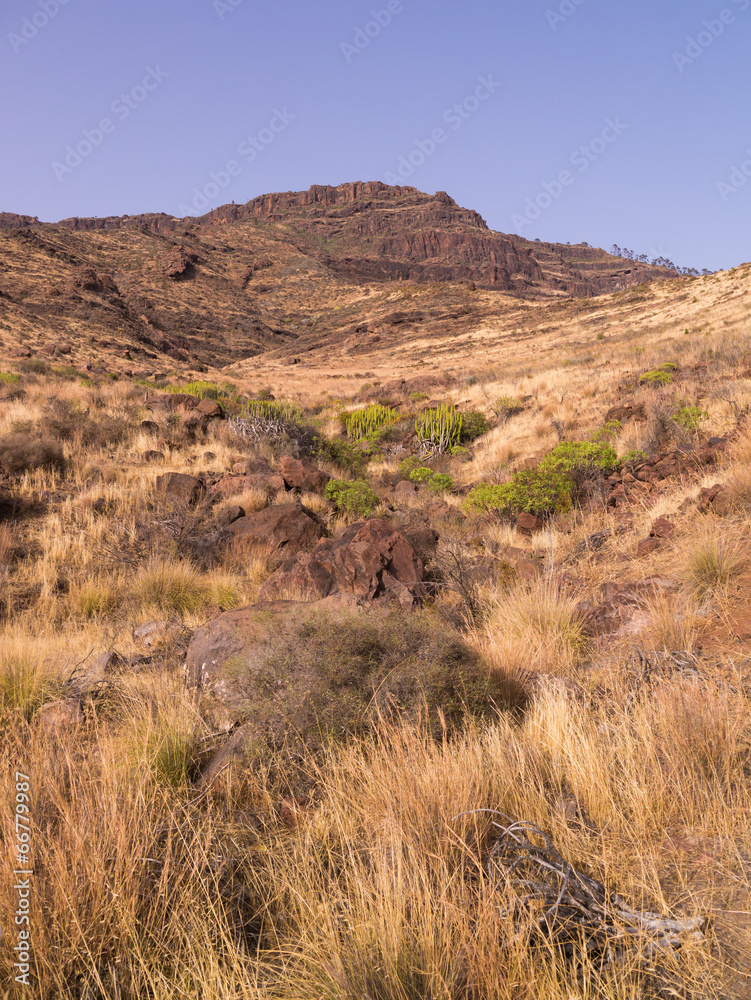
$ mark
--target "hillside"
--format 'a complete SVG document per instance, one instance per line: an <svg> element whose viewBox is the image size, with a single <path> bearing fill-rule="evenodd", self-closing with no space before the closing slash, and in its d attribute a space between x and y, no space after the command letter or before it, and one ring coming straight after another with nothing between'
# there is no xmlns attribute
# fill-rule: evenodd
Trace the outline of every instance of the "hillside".
<svg viewBox="0 0 751 1000"><path fill-rule="evenodd" d="M118 372L218 367L293 345L314 326L319 340L338 348L350 336L333 313L346 305L351 328L368 328L390 311L370 308L377 300L387 303L396 289L429 287L437 303L410 320L458 321L462 328L511 303L589 297L675 276L673 271L618 259L590 247L537 244L491 231L476 212L460 208L445 192L430 196L411 188L392 188L377 182L313 187L307 192L266 195L240 206L225 206L197 219L178 219L162 214L100 219L66 219L54 225L4 212L0 217L0 351L48 354L62 349L72 365L106 366ZM471 289L496 293L470 300L466 293Z"/></svg>

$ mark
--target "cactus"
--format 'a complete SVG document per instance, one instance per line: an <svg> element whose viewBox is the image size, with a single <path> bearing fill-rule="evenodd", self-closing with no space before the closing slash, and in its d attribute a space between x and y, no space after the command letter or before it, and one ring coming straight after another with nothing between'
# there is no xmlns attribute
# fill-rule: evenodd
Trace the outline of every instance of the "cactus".
<svg viewBox="0 0 751 1000"><path fill-rule="evenodd" d="M423 454L432 453L442 454L459 444L461 436L463 421L462 414L456 411L454 407L448 404L442 404L434 409L430 409L425 411L417 417L415 424L417 435Z"/></svg>
<svg viewBox="0 0 751 1000"><path fill-rule="evenodd" d="M289 402L268 400L249 400L242 405L240 416L244 418L260 418L270 421L299 421L302 417L302 410L297 404Z"/></svg>
<svg viewBox="0 0 751 1000"><path fill-rule="evenodd" d="M346 431L349 438L360 439L371 437L374 433L382 428L398 421L400 416L392 410L380 404L376 403L367 407L344 416Z"/></svg>

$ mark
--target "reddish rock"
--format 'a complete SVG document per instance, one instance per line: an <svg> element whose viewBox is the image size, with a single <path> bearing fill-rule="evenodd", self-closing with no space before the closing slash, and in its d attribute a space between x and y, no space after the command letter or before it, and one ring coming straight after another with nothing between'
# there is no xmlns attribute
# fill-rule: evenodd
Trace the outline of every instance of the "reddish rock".
<svg viewBox="0 0 751 1000"><path fill-rule="evenodd" d="M697 506L700 513L712 513L720 516L724 516L730 513L732 509L732 505L723 484L715 484L711 487L700 489L699 501Z"/></svg>
<svg viewBox="0 0 751 1000"><path fill-rule="evenodd" d="M231 505L220 511L217 516L217 523L224 527L228 527L247 515L244 508L239 505Z"/></svg>
<svg viewBox="0 0 751 1000"><path fill-rule="evenodd" d="M296 459L289 456L283 456L279 463L279 472L288 486L305 492L322 493L331 477L310 462L304 459Z"/></svg>
<svg viewBox="0 0 751 1000"><path fill-rule="evenodd" d="M83 714L79 700L75 698L67 698L47 704L38 710L35 717L36 724L41 731L48 735L54 735L77 726L83 721Z"/></svg>
<svg viewBox="0 0 751 1000"><path fill-rule="evenodd" d="M322 539L311 552L301 553L285 562L262 586L260 600L270 600L289 591L306 595L308 600L319 600L333 594L350 594L367 601L383 597L395 598L403 607L411 607L423 600L426 595L423 564L405 537L384 520L375 519L353 525L339 539Z"/></svg>
<svg viewBox="0 0 751 1000"><path fill-rule="evenodd" d="M531 537L532 535L541 531L544 527L544 522L536 516L527 512L523 512L518 515L516 526L516 531L525 536Z"/></svg>
<svg viewBox="0 0 751 1000"><path fill-rule="evenodd" d="M618 405L611 408L605 415L604 420L606 424L612 421L617 421L624 423L630 420L643 421L647 419L644 403L635 403L631 403Z"/></svg>
<svg viewBox="0 0 751 1000"><path fill-rule="evenodd" d="M640 558L646 557L661 547L661 543L660 539L653 537L648 537L640 542L637 549L637 557Z"/></svg>
<svg viewBox="0 0 751 1000"><path fill-rule="evenodd" d="M156 490L172 500L192 505L196 503L204 491L204 484L195 477L180 473L170 472L156 478Z"/></svg>
<svg viewBox="0 0 751 1000"><path fill-rule="evenodd" d="M673 536L676 530L676 525L665 517L659 517L652 525L650 532L650 537L660 539L669 538Z"/></svg>
<svg viewBox="0 0 751 1000"><path fill-rule="evenodd" d="M237 541L246 544L267 546L287 556L291 556L313 548L326 534L326 528L323 522L317 515L301 504L295 502L271 506L241 518L233 523L229 530Z"/></svg>
<svg viewBox="0 0 751 1000"><path fill-rule="evenodd" d="M394 502L408 499L415 496L417 489L415 484L407 480L402 480L395 485L394 492Z"/></svg>
<svg viewBox="0 0 751 1000"><path fill-rule="evenodd" d="M148 450L143 453L143 460L150 463L153 462L158 462L163 460L164 456L162 452L153 450Z"/></svg>

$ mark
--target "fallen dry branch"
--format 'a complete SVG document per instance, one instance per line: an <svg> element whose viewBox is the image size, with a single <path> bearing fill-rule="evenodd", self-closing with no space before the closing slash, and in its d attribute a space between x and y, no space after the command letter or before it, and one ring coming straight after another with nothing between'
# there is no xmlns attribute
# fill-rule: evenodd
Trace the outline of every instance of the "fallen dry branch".
<svg viewBox="0 0 751 1000"><path fill-rule="evenodd" d="M606 889L601 883L579 871L562 857L547 834L530 822L517 822L494 810L478 809L455 817L484 813L503 819L503 823L492 820L492 827L499 832L487 856L486 871L493 887L502 892L510 902L499 909L500 917L512 919L519 927L517 941L529 940L532 947L556 947L571 961L588 962L604 969L635 953L645 959L652 959L661 952L674 951L689 943L703 942L706 917L675 919L654 912L633 910L619 895Z"/></svg>

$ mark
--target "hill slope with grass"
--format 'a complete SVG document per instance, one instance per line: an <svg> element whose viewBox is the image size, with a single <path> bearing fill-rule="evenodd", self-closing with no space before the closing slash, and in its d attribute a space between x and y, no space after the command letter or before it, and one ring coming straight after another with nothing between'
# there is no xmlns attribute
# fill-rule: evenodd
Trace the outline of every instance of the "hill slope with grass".
<svg viewBox="0 0 751 1000"><path fill-rule="evenodd" d="M4 799L29 810L33 859L33 979L37 995L74 1000L97 997L406 998L748 1000L751 968L751 332L748 324L751 265L705 277L657 281L590 298L527 298L450 282L356 283L270 235L277 202L257 207L269 264L258 272L284 275L258 312L269 332L258 356L217 352L205 371L170 354L134 364L85 339L104 307L125 310L127 281L106 263L113 245L142 269L165 237L158 228L8 229L15 282L32 250L64 276L97 246L100 262L77 289L81 333L69 353L5 357L0 368L0 782ZM149 284L154 319L171 308L212 310L232 283L219 272ZM0 893L3 912L16 911L15 857L4 852ZM16 843L11 809L0 813L3 840ZM316 315L306 297L314 286L331 295ZM16 294L2 306L20 317L26 298ZM13 977L12 951L5 948L0 973ZM270 314L289 318L282 337Z"/></svg>

